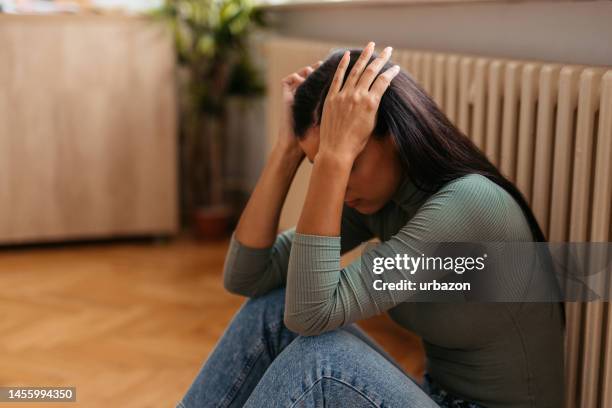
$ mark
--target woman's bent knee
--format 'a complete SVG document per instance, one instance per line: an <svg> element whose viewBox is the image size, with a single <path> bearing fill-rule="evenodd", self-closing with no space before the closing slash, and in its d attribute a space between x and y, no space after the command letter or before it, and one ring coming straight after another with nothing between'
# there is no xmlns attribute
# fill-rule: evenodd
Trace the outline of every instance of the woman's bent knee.
<svg viewBox="0 0 612 408"><path fill-rule="evenodd" d="M238 312L238 317L250 319L253 318L265 322L282 322L284 312L285 292L285 288L279 288L269 292L264 295L247 299L242 305Z"/></svg>
<svg viewBox="0 0 612 408"><path fill-rule="evenodd" d="M244 303L244 307L246 308L258 310L271 308L282 307L284 310L285 292L285 288L283 287L272 290L263 295L247 299Z"/></svg>
<svg viewBox="0 0 612 408"><path fill-rule="evenodd" d="M406 407L433 408L437 406L422 389L401 371L360 338L345 330L337 329L315 336L298 336L279 355L263 377L250 399L247 407L260 406L279 390L284 390L282 395L274 406L311 407L321 406L317 402L326 401L333 406L351 406L341 404L348 401L355 407Z"/></svg>

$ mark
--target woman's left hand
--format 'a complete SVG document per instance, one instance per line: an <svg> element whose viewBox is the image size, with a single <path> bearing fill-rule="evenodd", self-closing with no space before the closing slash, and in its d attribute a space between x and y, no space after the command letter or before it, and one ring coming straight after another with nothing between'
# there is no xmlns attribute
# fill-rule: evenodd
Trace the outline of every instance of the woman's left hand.
<svg viewBox="0 0 612 408"><path fill-rule="evenodd" d="M374 43L370 42L365 48L353 67L343 86L342 82L350 59L348 50L345 52L337 68L324 104L320 128L320 141L318 154L327 153L346 160L352 163L365 146L375 126L378 107L382 96L399 70L399 66L395 65L377 77L378 73L391 56L392 47L385 48L378 58L374 59L366 68L366 65L374 51Z"/></svg>

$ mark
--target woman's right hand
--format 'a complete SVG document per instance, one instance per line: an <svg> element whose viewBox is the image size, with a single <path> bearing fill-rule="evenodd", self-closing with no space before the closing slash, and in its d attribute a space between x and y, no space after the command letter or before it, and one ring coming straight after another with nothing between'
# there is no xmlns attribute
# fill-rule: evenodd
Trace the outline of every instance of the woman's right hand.
<svg viewBox="0 0 612 408"><path fill-rule="evenodd" d="M294 135L292 123L292 106L296 89L300 84L304 82L307 77L322 64L322 60L311 65L306 66L282 79L282 101L283 105L281 121L277 141L277 146L282 149L287 149L295 152L302 150L299 146L297 137Z"/></svg>

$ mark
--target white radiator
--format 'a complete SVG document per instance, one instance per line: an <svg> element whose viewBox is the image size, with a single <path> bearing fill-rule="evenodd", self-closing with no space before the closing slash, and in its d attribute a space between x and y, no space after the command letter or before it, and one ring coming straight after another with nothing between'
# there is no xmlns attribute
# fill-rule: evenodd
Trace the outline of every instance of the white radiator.
<svg viewBox="0 0 612 408"><path fill-rule="evenodd" d="M392 58L417 80L458 127L468 135L524 194L549 240L554 242L573 241L611 241L612 164L612 67L591 67L462 55L395 49ZM590 303L567 302L566 363L566 408L612 408L612 308L608 302ZM270 147L277 134L281 102L280 79L299 68L325 58L333 47L364 47L356 44L324 43L295 39L273 38L266 43L268 96L267 119ZM286 202L279 227L283 229L296 224L305 195L311 165L305 162L298 173Z"/></svg>

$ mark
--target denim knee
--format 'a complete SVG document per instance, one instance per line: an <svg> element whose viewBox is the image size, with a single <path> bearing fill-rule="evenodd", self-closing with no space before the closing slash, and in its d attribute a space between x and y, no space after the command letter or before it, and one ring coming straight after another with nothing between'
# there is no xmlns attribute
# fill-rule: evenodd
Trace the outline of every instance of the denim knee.
<svg viewBox="0 0 612 408"><path fill-rule="evenodd" d="M292 347L296 349L300 354L314 356L317 351L333 351L339 343L347 336L353 336L344 330L336 329L314 336L299 336L295 339L295 343Z"/></svg>
<svg viewBox="0 0 612 408"><path fill-rule="evenodd" d="M439 408L435 403L418 384L364 341L347 330L337 329L315 336L297 336L272 366L275 371L267 374L258 386L259 391L249 401L253 403L247 406L262 406L261 400L269 398L278 389L282 389L290 401L284 400L273 406L312 407L320 406L319 401L327 400L330 406L340 406L347 401L351 401L343 406L366 407L388 407Z"/></svg>
<svg viewBox="0 0 612 408"><path fill-rule="evenodd" d="M260 322L264 322L268 324L274 324L281 323L283 319L285 302L285 288L283 287L271 291L263 295L246 300L241 307L238 313L239 316L250 318L253 318Z"/></svg>

